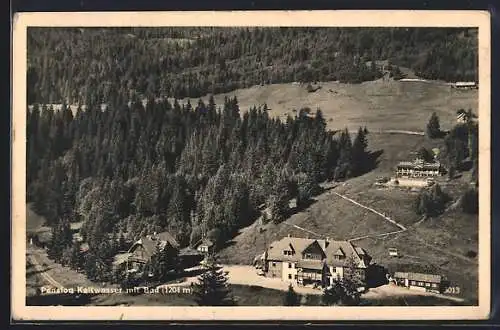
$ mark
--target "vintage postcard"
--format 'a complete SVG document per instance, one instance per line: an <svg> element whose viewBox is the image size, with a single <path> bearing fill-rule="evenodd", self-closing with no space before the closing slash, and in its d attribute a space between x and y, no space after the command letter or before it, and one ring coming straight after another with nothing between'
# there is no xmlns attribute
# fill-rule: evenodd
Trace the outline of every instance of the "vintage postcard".
<svg viewBox="0 0 500 330"><path fill-rule="evenodd" d="M342 320L487 319L490 308L490 19L486 11L258 11L253 12L19 13L13 20L12 307L14 320Z"/></svg>

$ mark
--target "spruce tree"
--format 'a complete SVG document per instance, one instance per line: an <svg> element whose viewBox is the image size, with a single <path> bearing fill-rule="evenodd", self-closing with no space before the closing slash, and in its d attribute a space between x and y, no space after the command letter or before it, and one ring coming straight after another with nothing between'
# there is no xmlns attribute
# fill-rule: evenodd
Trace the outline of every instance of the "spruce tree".
<svg viewBox="0 0 500 330"><path fill-rule="evenodd" d="M322 300L323 304L328 306L340 304L341 300L344 295L344 290L342 286L339 281L335 281L333 285L327 288L323 291Z"/></svg>
<svg viewBox="0 0 500 330"><path fill-rule="evenodd" d="M462 197L460 202L461 206L463 212L470 214L478 214L479 209L478 190L474 188L469 188L471 189L466 190Z"/></svg>
<svg viewBox="0 0 500 330"><path fill-rule="evenodd" d="M352 145L351 166L351 171L353 176L357 176L364 173L367 165L367 154L366 150L367 146L367 142L364 130L360 127L357 135Z"/></svg>
<svg viewBox="0 0 500 330"><path fill-rule="evenodd" d="M352 155L352 143L351 138L349 132L346 127L341 133L338 144L339 144L339 156L338 160L337 165L334 172L334 180L344 179L350 177L352 173L351 169Z"/></svg>
<svg viewBox="0 0 500 330"><path fill-rule="evenodd" d="M204 273L199 276L197 282L194 287L194 294L196 303L200 306L230 306L235 304L234 297L233 299L230 286L228 283L228 277L227 272L223 271L222 267L217 264L217 259L215 255L208 256L204 265Z"/></svg>
<svg viewBox="0 0 500 330"><path fill-rule="evenodd" d="M151 271L155 280L164 281L168 279L172 272L177 272L179 269L179 263L178 254L176 249L167 244L167 245L162 247L159 245L157 245L154 253L151 259Z"/></svg>
<svg viewBox="0 0 500 330"><path fill-rule="evenodd" d="M436 113L437 112L433 112L431 116L427 125L427 135L432 139L440 137L441 135L440 123L439 118Z"/></svg>
<svg viewBox="0 0 500 330"><path fill-rule="evenodd" d="M51 240L48 251L48 256L57 261L61 261L63 254L64 250L72 244L72 234L70 228L69 221L65 220L60 220L58 224L54 225L52 228L52 233Z"/></svg>
<svg viewBox="0 0 500 330"><path fill-rule="evenodd" d="M300 306L300 296L296 293L291 284L290 284L286 293L284 296L284 303L283 301L284 306Z"/></svg>
<svg viewBox="0 0 500 330"><path fill-rule="evenodd" d="M424 147L422 147L418 150L417 155L418 157L426 162L431 162L434 160L434 156L431 151L430 151Z"/></svg>

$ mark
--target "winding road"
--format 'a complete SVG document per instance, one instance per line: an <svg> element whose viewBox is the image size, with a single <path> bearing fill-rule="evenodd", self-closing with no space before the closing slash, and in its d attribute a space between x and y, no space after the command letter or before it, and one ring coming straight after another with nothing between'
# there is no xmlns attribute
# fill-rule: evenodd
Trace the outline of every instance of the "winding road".
<svg viewBox="0 0 500 330"><path fill-rule="evenodd" d="M53 278L47 271L38 261L34 254L33 250L31 250L31 251L27 253L27 259L30 264L34 267L37 272L47 283L56 288L60 288L64 286L63 285Z"/></svg>

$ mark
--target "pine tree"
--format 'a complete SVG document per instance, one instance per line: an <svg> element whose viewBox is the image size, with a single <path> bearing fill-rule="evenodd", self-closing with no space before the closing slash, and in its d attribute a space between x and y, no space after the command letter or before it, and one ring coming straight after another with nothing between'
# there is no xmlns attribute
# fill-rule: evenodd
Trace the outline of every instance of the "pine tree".
<svg viewBox="0 0 500 330"><path fill-rule="evenodd" d="M66 220L60 220L58 224L54 225L52 228L52 234L51 241L49 246L48 253L49 257L50 257L56 261L60 261L62 258L64 250L72 244L72 234L70 228L69 222Z"/></svg>
<svg viewBox="0 0 500 330"><path fill-rule="evenodd" d="M301 207L307 204L315 194L319 191L319 187L317 183L308 175L304 173L300 173L296 176L297 188L297 207Z"/></svg>
<svg viewBox="0 0 500 330"><path fill-rule="evenodd" d="M338 160L337 165L334 172L334 178L335 180L347 178L351 176L352 148L352 143L351 138L349 132L346 127L341 133L338 144L339 144L339 156Z"/></svg>
<svg viewBox="0 0 500 330"><path fill-rule="evenodd" d="M284 306L300 306L300 296L296 293L291 284L290 284L288 288L288 290L284 296L284 303L283 301Z"/></svg>
<svg viewBox="0 0 500 330"><path fill-rule="evenodd" d="M83 267L83 261L80 249L81 249L81 244L78 242L74 242L71 248L71 251L69 263L70 267L74 269L78 269Z"/></svg>
<svg viewBox="0 0 500 330"><path fill-rule="evenodd" d="M461 196L460 204L463 212L470 214L478 214L479 208L478 190L473 188L466 190L462 197Z"/></svg>
<svg viewBox="0 0 500 330"><path fill-rule="evenodd" d="M356 261L352 258L347 259L342 278L334 280L332 285L325 289L323 293L322 300L323 304L328 305L336 305L338 304L351 306L360 304L361 299L361 295L359 288L363 286L364 281L361 277L360 273L357 270L357 266Z"/></svg>
<svg viewBox="0 0 500 330"><path fill-rule="evenodd" d="M357 135L352 145L351 166L351 171L353 176L361 175L365 172L367 164L367 151L366 153L367 143L365 133L365 131L360 127Z"/></svg>
<svg viewBox="0 0 500 330"><path fill-rule="evenodd" d="M289 202L290 196L288 183L284 173L280 173L277 178L267 200L267 205L271 214L271 220L276 223L279 223L284 220L289 208Z"/></svg>
<svg viewBox="0 0 500 330"><path fill-rule="evenodd" d="M446 205L450 200L450 197L442 190L440 186L436 183L429 189L424 189L420 192L415 201L415 209L417 214L427 216L435 216L439 215L444 212Z"/></svg>
<svg viewBox="0 0 500 330"><path fill-rule="evenodd" d="M327 288L323 291L322 299L322 303L327 306L336 305L340 304L342 297L345 295L344 290L342 286L339 281L335 281L333 285Z"/></svg>
<svg viewBox="0 0 500 330"><path fill-rule="evenodd" d="M179 262L177 250L173 248L167 243L167 245L162 247L158 245L157 246L153 255L151 259L151 271L155 280L162 281L166 281L173 272L177 272L179 269Z"/></svg>
<svg viewBox="0 0 500 330"><path fill-rule="evenodd" d="M433 112L431 116L427 125L427 135L432 139L440 137L441 135L440 123L439 118L436 113L437 112Z"/></svg>
<svg viewBox="0 0 500 330"><path fill-rule="evenodd" d="M217 263L217 259L213 254L207 257L204 267L204 273L199 276L197 282L194 287L194 294L196 303L200 306L230 306L235 304L234 298L232 296L231 289L228 283L228 277L227 272L223 271L221 267Z"/></svg>

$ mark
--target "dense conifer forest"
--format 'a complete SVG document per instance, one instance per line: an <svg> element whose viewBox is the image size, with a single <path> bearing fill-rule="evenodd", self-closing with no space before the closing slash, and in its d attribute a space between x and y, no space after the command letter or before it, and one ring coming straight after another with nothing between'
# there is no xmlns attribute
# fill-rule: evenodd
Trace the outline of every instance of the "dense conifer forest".
<svg viewBox="0 0 500 330"><path fill-rule="evenodd" d="M392 65L411 68L421 78L451 81L464 80L477 80L477 30L452 28L441 29L423 28L187 28L88 28L82 29L30 28L28 35L28 67L29 103L116 103L118 98L135 93L141 96L199 97L211 93L215 94L259 84L281 83L295 81L306 82L338 80L342 82L356 83L380 78L382 74L376 64L367 64L377 60L389 60Z"/></svg>
<svg viewBox="0 0 500 330"><path fill-rule="evenodd" d="M267 206L273 215L268 221L281 222L286 216L290 199L296 198L299 206L304 205L318 190L318 183L333 178L340 179L358 175L370 169L371 155L367 150L366 129L360 129L353 142L347 130L336 133L325 130L326 124L319 108L313 116L305 109L301 109L296 117L289 116L285 123L268 116L267 109L254 107L241 115L237 100L227 98L223 107L217 107L212 101L207 104L200 102L196 105L150 101L144 108L139 101L116 108L110 107L105 111L90 108L86 111L78 110L75 117L67 107L60 110L36 106L28 114L28 200L32 202L35 211L45 216L54 229L54 235L68 238L62 241L59 254L65 249L70 249L71 239L65 234L71 221L84 221L82 234L92 249L98 249L107 236L125 234L132 238L156 231L169 230L185 246L215 231L218 243L222 243L233 235L238 229L254 220L257 212Z"/></svg>

